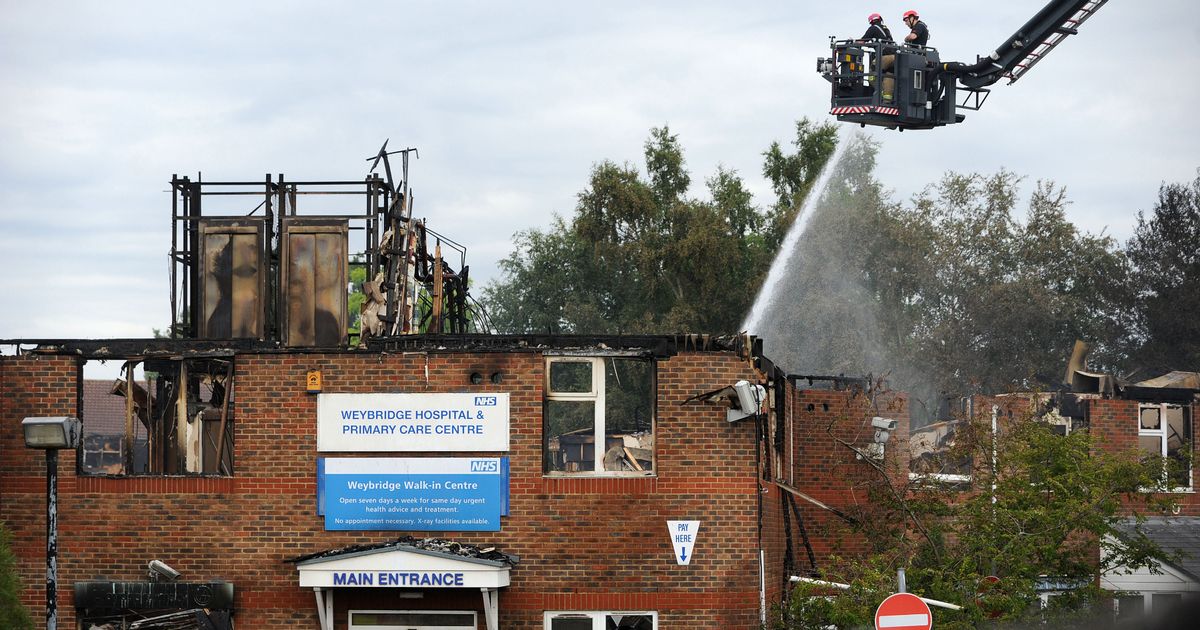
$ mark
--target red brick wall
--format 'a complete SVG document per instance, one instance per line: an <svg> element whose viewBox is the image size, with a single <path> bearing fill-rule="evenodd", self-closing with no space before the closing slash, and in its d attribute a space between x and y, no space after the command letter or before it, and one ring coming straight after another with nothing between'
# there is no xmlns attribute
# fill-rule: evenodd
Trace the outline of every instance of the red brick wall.
<svg viewBox="0 0 1200 630"><path fill-rule="evenodd" d="M13 535L12 548L17 557L18 574L23 584L22 601L35 617L44 623L46 564L45 538L46 490L46 463L44 451L25 448L21 422L27 416L75 416L78 397L77 364L72 357L24 357L0 357L0 516ZM72 450L59 453L58 471L60 497L75 492L75 459ZM69 608L69 594L60 589L59 606ZM64 531L60 507L60 535ZM60 567L60 584L64 584Z"/></svg>
<svg viewBox="0 0 1200 630"><path fill-rule="evenodd" d="M726 352L685 353L659 363L655 477L634 479L554 479L541 476L541 446L543 357L536 353L449 353L441 354L266 354L237 356L235 379L235 476L231 478L75 478L73 458L64 454L60 482L60 624L73 626L72 583L89 579L143 580L147 561L157 557L183 572L186 580L224 579L235 583L238 626L248 628L316 626L313 592L297 587L297 571L283 559L343 545L383 541L405 532L326 532L315 508L316 398L304 392L307 370L321 369L326 392L385 392L498 391L511 393L511 516L504 518L501 532L428 534L497 547L522 558L500 600L503 628L541 628L543 610L657 609L661 628L707 627L758 628L758 486L755 468L755 432L752 422L726 423L722 407L683 402L687 397L752 377L745 362ZM23 448L19 424L25 415L74 415L77 368L72 358L5 358L0 363L0 506L14 533L26 604L39 617L43 600L44 482L41 455ZM691 566L677 566L666 530L667 519L702 521ZM470 385L470 372L504 373L502 384ZM365 595L338 592L338 624L345 623L345 605ZM439 593L414 604L425 608L445 596ZM471 592L462 600L479 609L479 593Z"/></svg>
<svg viewBox="0 0 1200 630"><path fill-rule="evenodd" d="M1086 401L1087 417L1096 447L1115 452L1138 448L1139 402L1130 400L1106 399L1092 399ZM1166 515L1189 516L1200 516L1200 497L1194 492L1176 492L1174 493L1159 493L1158 496L1168 498L1175 508L1167 511ZM1193 487L1200 485L1200 460L1197 456L1200 452L1196 445L1196 405L1191 406L1193 462Z"/></svg>

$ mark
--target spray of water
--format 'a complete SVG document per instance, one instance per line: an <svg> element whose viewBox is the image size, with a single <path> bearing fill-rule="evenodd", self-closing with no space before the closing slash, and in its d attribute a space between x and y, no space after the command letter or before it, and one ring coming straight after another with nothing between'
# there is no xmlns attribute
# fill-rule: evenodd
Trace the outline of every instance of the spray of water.
<svg viewBox="0 0 1200 630"><path fill-rule="evenodd" d="M851 134L844 125L840 130L835 149L823 167L800 210L797 214L768 272L767 278L760 289L741 329L752 334L759 334L763 314L767 312L776 299L781 280L800 240L805 231L814 209L823 197L832 175L839 170L839 164L851 139Z"/></svg>

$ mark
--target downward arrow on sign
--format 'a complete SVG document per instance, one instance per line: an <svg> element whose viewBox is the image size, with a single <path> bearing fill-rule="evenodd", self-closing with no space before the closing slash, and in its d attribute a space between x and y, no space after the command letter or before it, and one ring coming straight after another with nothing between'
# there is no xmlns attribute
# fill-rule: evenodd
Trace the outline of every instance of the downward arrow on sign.
<svg viewBox="0 0 1200 630"><path fill-rule="evenodd" d="M677 564L682 565L688 565L693 556L693 546L696 542L701 521L666 521Z"/></svg>

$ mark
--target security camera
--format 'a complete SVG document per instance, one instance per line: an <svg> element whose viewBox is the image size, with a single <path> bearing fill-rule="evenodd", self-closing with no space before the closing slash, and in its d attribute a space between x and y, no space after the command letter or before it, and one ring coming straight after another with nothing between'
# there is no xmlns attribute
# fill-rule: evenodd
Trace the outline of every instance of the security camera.
<svg viewBox="0 0 1200 630"><path fill-rule="evenodd" d="M897 424L897 420L880 417L874 417L871 422L874 429L874 442L879 445L886 443L890 436L890 432L896 428Z"/></svg>
<svg viewBox="0 0 1200 630"><path fill-rule="evenodd" d="M152 580L160 577L170 581L176 580L181 576L180 572L163 562L158 560L153 560L148 563L149 573Z"/></svg>

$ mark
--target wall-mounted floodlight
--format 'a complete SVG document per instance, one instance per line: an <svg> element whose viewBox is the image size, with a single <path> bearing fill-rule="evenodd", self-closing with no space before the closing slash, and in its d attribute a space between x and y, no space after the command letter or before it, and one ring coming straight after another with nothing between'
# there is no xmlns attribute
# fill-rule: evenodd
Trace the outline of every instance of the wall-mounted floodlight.
<svg viewBox="0 0 1200 630"><path fill-rule="evenodd" d="M715 402L722 402L727 405L726 420L731 423L752 416L762 413L762 407L767 398L766 389L761 385L753 384L743 379L732 385L716 390L695 395L687 399L685 403L694 401Z"/></svg>
<svg viewBox="0 0 1200 630"><path fill-rule="evenodd" d="M81 435L81 420L71 417L27 417L22 422L26 447L38 449L72 449L78 447Z"/></svg>
<svg viewBox="0 0 1200 630"><path fill-rule="evenodd" d="M745 380L740 380L732 388L734 394L731 398L732 406L727 412L727 422L733 422L760 413L762 404L766 397L766 391L763 386L750 383Z"/></svg>

